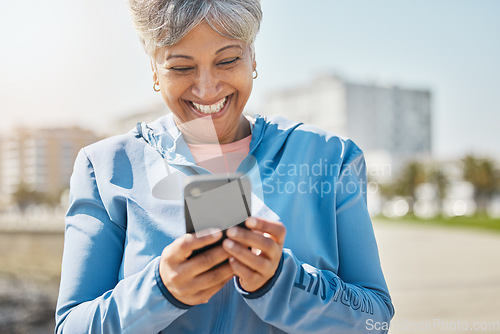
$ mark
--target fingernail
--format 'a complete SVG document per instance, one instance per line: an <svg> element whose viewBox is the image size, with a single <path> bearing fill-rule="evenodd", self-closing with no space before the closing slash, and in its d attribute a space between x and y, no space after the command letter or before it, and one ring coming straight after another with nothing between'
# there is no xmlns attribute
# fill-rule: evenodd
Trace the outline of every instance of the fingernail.
<svg viewBox="0 0 500 334"><path fill-rule="evenodd" d="M253 228L257 226L257 222L255 218L251 217L247 219L246 225L251 228Z"/></svg>
<svg viewBox="0 0 500 334"><path fill-rule="evenodd" d="M229 248L233 248L235 244L232 240L227 239L223 242L225 242L227 247Z"/></svg>
<svg viewBox="0 0 500 334"><path fill-rule="evenodd" d="M221 229L214 228L210 230L210 234L214 237L220 237L222 233Z"/></svg>
<svg viewBox="0 0 500 334"><path fill-rule="evenodd" d="M197 233L196 234L197 237L201 237L208 236L215 238L220 238L220 236L221 230L217 228L210 228L201 231Z"/></svg>
<svg viewBox="0 0 500 334"><path fill-rule="evenodd" d="M237 228L231 227L233 228L229 228L226 233L228 233L226 234L230 237L235 237L238 233L236 229Z"/></svg>

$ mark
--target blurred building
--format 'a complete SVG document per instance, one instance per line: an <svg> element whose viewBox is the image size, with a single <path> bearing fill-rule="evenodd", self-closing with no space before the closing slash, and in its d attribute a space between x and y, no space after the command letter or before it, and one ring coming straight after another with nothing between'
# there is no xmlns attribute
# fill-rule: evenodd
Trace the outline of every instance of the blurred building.
<svg viewBox="0 0 500 334"><path fill-rule="evenodd" d="M317 78L308 85L294 88L275 91L268 95L264 105L266 115L282 115L294 120L318 126L342 136L346 136L354 140L365 152L368 164L372 171L376 169L373 177L382 181L392 175L387 175L387 170L397 171L406 160L429 157L432 148L431 125L431 94L429 90L423 89L412 89L395 86L383 86L375 84L350 82L333 75L327 75Z"/></svg>
<svg viewBox="0 0 500 334"><path fill-rule="evenodd" d="M109 132L108 135L112 135L123 134L128 132L136 127L137 123L144 122L151 122L169 113L168 109L164 103L155 103L145 106L141 111L134 111L128 114L121 118L115 120L109 128Z"/></svg>
<svg viewBox="0 0 500 334"><path fill-rule="evenodd" d="M28 191L35 191L48 196L59 196L61 191L69 187L69 180L72 172L74 161L79 150L83 147L99 139L93 132L76 127L68 128L18 128L9 133L3 135L0 139L0 195L4 203L9 201L12 195L22 187Z"/></svg>

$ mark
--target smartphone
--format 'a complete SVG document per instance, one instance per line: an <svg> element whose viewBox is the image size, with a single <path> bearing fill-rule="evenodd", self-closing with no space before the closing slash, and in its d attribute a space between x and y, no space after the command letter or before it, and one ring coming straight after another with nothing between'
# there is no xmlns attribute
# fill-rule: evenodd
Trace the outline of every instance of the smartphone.
<svg viewBox="0 0 500 334"><path fill-rule="evenodd" d="M245 221L251 214L250 210L251 206L251 183L248 177L241 173L234 173L230 174L221 174L199 175L188 176L185 181L184 192L184 206L186 230L187 233L194 233L199 232L208 228L218 228L223 231L223 235L221 239L214 243L194 251L191 257L199 254L211 248L221 244L226 237L226 231L228 228L236 225L245 228Z"/></svg>

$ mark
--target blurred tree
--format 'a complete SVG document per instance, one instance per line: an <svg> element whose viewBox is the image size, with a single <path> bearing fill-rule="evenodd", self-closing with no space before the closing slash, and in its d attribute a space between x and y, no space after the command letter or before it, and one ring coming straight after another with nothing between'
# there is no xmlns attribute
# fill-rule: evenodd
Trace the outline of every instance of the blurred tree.
<svg viewBox="0 0 500 334"><path fill-rule="evenodd" d="M384 183L378 184L378 189L380 193L380 194L385 200L389 200L398 195L397 192L397 190L394 182L390 182L392 183Z"/></svg>
<svg viewBox="0 0 500 334"><path fill-rule="evenodd" d="M415 200L415 193L418 186L426 181L426 177L424 165L418 162L413 161L404 166L396 183L396 190L399 195L409 197Z"/></svg>
<svg viewBox="0 0 500 334"><path fill-rule="evenodd" d="M13 200L17 203L18 206L21 211L25 211L27 207L31 205L42 204L47 204L53 206L55 206L59 201L58 197L47 194L30 189L30 187L23 183L20 183L16 191L12 195Z"/></svg>
<svg viewBox="0 0 500 334"><path fill-rule="evenodd" d="M401 196L409 200L410 207L410 211L412 211L415 200L417 187L426 181L425 167L421 162L411 161L401 169L398 177L393 182L379 185L379 189L382 196L387 199L390 199L396 196Z"/></svg>
<svg viewBox="0 0 500 334"><path fill-rule="evenodd" d="M472 155L468 155L462 159L464 180L470 182L474 187L474 197L479 213L485 213L488 206L494 193L498 188L500 184L500 172L496 167L494 161L488 158L480 158Z"/></svg>
<svg viewBox="0 0 500 334"><path fill-rule="evenodd" d="M16 190L12 195L13 200L17 203L18 206L21 211L25 211L28 206L34 204L38 204L43 202L43 194L32 190L25 184L21 183Z"/></svg>
<svg viewBox="0 0 500 334"><path fill-rule="evenodd" d="M443 201L447 195L447 191L450 183L448 178L439 165L434 165L431 170L427 173L426 178L429 183L433 184L436 188L436 196L437 204L439 212L442 212L443 205Z"/></svg>

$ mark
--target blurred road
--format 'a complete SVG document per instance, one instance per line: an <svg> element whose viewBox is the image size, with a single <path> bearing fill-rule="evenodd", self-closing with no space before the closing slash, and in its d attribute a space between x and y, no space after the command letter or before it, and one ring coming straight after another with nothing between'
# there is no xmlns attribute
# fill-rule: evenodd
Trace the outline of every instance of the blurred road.
<svg viewBox="0 0 500 334"><path fill-rule="evenodd" d="M383 222L375 221L374 228L378 243L383 268L396 310L396 314L391 325L390 333L500 333L500 262L498 258L500 254L500 233L466 229L455 229L443 227L393 222Z"/></svg>

